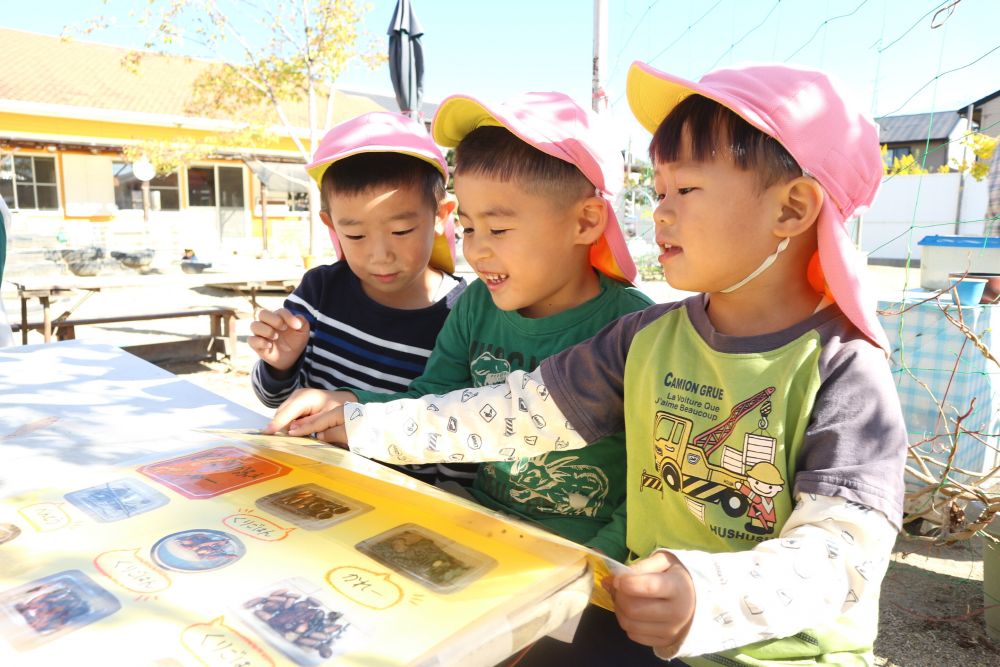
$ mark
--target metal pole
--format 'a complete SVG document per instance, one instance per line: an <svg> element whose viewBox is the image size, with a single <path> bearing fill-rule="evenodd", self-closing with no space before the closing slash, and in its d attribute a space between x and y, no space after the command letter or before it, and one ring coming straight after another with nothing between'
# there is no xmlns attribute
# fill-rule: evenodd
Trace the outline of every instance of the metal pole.
<svg viewBox="0 0 1000 667"><path fill-rule="evenodd" d="M141 187L143 211L143 218L145 223L149 223L150 213L150 189L149 180L143 180Z"/></svg>
<svg viewBox="0 0 1000 667"><path fill-rule="evenodd" d="M592 93L592 107L595 112L600 113L607 110L607 97L604 87L606 72L607 50L607 27L608 17L607 0L594 0L594 19Z"/></svg>
<svg viewBox="0 0 1000 667"><path fill-rule="evenodd" d="M962 202L964 191L966 169L960 170L959 183L955 217L954 234L959 236L961 227ZM967 108L967 115L968 119L967 134L971 134L973 126L973 119L974 105L970 104ZM963 140L962 163L964 168L968 153L968 143Z"/></svg>
<svg viewBox="0 0 1000 667"><path fill-rule="evenodd" d="M260 183L261 226L262 236L262 249L264 254L267 255L269 250L268 245L268 238L269 232L268 225L267 202L267 187L262 180L258 179Z"/></svg>

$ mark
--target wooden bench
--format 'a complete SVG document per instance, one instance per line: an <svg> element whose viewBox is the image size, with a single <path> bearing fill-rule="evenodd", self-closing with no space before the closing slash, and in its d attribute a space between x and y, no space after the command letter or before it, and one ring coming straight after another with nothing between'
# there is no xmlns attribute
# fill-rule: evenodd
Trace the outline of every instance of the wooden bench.
<svg viewBox="0 0 1000 667"><path fill-rule="evenodd" d="M51 321L48 325L60 341L76 339L76 326L207 316L211 319L210 333L206 336L199 336L179 341L172 341L124 347L126 351L154 363L185 360L215 358L219 356L230 358L235 355L237 340L235 324L237 309L226 306L210 306L170 311L82 318L62 316ZM27 329L45 332L47 324L43 321L28 322ZM22 330L22 322L10 322L13 332Z"/></svg>

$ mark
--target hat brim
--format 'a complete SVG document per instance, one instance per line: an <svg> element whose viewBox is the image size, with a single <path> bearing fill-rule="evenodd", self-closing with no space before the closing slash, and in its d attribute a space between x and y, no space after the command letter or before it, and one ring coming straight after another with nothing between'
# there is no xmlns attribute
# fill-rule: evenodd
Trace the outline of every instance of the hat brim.
<svg viewBox="0 0 1000 667"><path fill-rule="evenodd" d="M770 136L774 136L773 131L757 112L735 99L709 87L661 71L637 61L633 63L628 72L626 84L626 95L633 115L648 132L654 133L662 121L675 107L692 94L697 94L712 100L733 111L749 123Z"/></svg>
<svg viewBox="0 0 1000 667"><path fill-rule="evenodd" d="M324 174L331 165L346 158L365 153L393 153L407 155L422 160L435 168L447 182L449 175L447 171L436 157L422 152L403 149L397 146L366 145L355 150L344 151L332 157L310 163L306 167L306 171L320 188Z"/></svg>
<svg viewBox="0 0 1000 667"><path fill-rule="evenodd" d="M468 96L455 95L447 98L441 103L433 119L431 130L432 137L437 144L449 148L454 148L471 132L481 126L503 126L518 134L504 118L500 119L480 101Z"/></svg>

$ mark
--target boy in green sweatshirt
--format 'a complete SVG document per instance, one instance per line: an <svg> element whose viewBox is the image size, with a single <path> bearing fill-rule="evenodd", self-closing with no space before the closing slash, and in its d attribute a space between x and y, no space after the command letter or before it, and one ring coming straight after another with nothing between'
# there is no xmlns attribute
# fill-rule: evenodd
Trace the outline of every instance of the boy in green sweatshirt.
<svg viewBox="0 0 1000 667"><path fill-rule="evenodd" d="M652 300L630 285L636 272L612 207L613 195L623 185L623 160L596 117L560 93L530 93L492 107L466 96L453 96L442 103L431 129L437 144L456 148L455 192L458 198L464 255L478 276L458 301L443 328L423 374L402 393L298 391L278 409L268 430L286 429L293 435L316 433L322 440L324 412L349 401L373 403L463 388L474 396L478 387L503 382L510 372L535 370L541 360L591 336L622 315L645 308ZM624 558L625 455L623 433L617 431L586 450L511 457L474 468L470 492L482 505L537 523L565 537L598 548L614 557ZM441 463L441 477L455 479L464 458L458 454Z"/></svg>

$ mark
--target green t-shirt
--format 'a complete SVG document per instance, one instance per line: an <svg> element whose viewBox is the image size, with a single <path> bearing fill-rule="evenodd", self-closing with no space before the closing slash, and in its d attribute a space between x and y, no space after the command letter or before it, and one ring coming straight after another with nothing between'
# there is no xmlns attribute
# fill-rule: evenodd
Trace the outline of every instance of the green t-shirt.
<svg viewBox="0 0 1000 667"><path fill-rule="evenodd" d="M510 371L535 369L543 359L587 339L620 316L645 308L653 302L643 293L600 274L600 294L582 305L546 318L528 318L496 308L483 282L475 280L459 299L441 331L423 374L411 383L406 393L388 394L353 390L360 402L384 402L405 397L415 397L504 382ZM594 546L619 559L625 556L624 537L625 463L624 435L621 431L585 449L480 465L471 492L483 506L533 521L566 538Z"/></svg>

